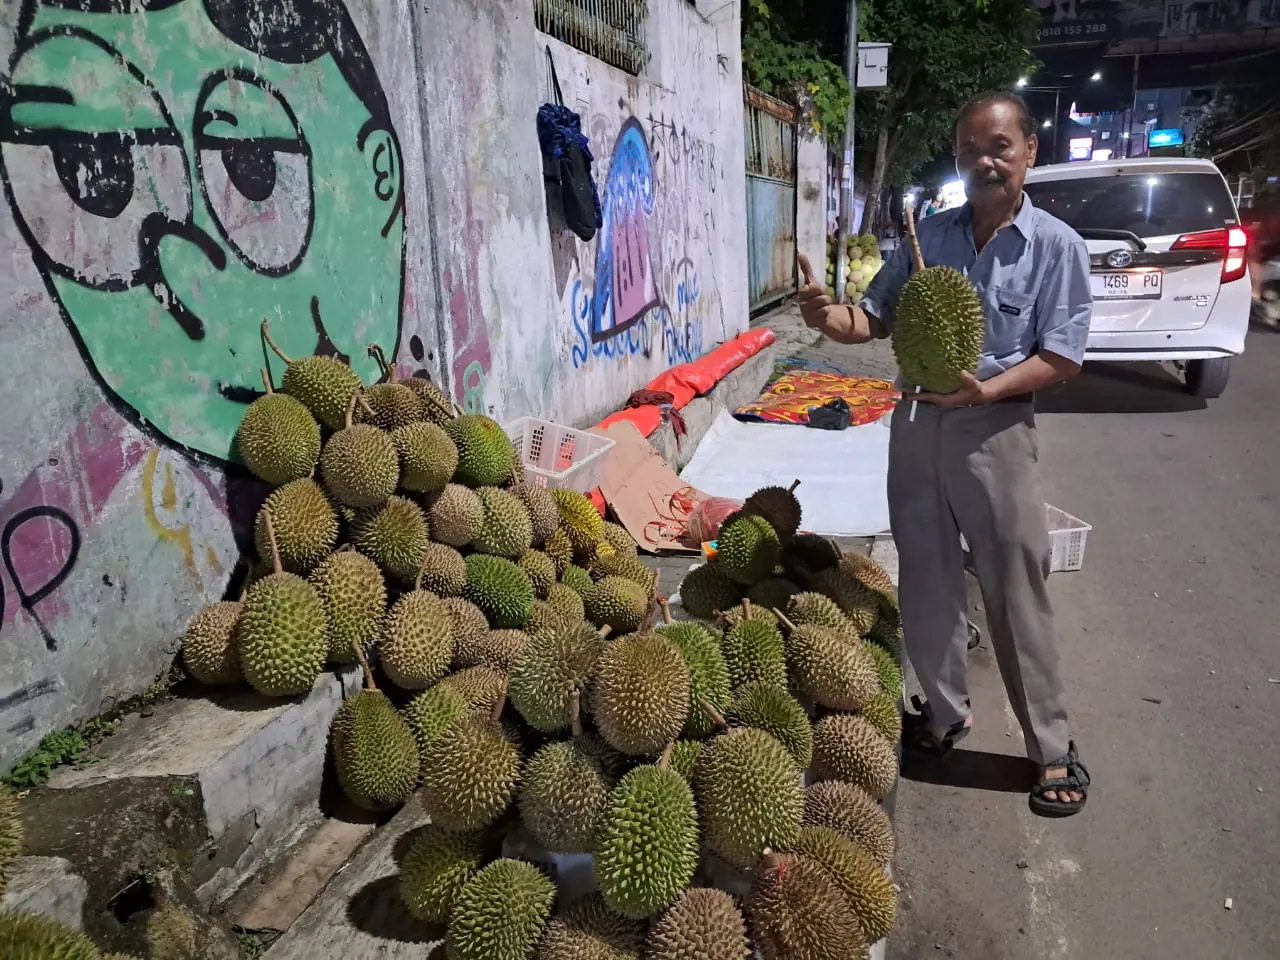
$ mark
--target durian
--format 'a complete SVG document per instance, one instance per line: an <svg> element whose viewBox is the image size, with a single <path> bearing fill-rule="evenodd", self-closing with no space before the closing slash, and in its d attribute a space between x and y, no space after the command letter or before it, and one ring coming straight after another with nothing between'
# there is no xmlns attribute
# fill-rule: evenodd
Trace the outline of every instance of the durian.
<svg viewBox="0 0 1280 960"><path fill-rule="evenodd" d="M511 665L509 694L512 705L532 728L547 733L558 733L570 729L575 701L579 701L604 647L604 637L608 631L599 632L589 624L580 623L554 630L535 633Z"/></svg>
<svg viewBox="0 0 1280 960"><path fill-rule="evenodd" d="M437 542L428 542L425 546L419 571L422 587L443 598L460 596L466 588L466 567L464 558L456 549Z"/></svg>
<svg viewBox="0 0 1280 960"><path fill-rule="evenodd" d="M336 713L331 725L331 735L338 781L347 797L363 809L378 812L396 808L408 799L418 781L420 758L417 742L409 725L386 696L377 689L363 652L357 649L365 677L365 689L346 699Z"/></svg>
<svg viewBox="0 0 1280 960"><path fill-rule="evenodd" d="M796 625L783 621L789 631L786 641L786 656L791 673L801 690L822 707L843 710L857 709L880 692L880 679L875 660L861 641L815 624Z"/></svg>
<svg viewBox="0 0 1280 960"><path fill-rule="evenodd" d="M547 593L547 601L559 614L564 622L572 624L585 620L585 607L580 594L571 587L561 583L556 583L551 586Z"/></svg>
<svg viewBox="0 0 1280 960"><path fill-rule="evenodd" d="M455 686L441 682L418 694L404 707L403 715L411 730L418 745L420 755L424 757L440 733L457 719L471 712L471 706Z"/></svg>
<svg viewBox="0 0 1280 960"><path fill-rule="evenodd" d="M254 475L272 485L279 485L311 475L320 459L320 426L305 406L294 397L273 391L268 373L264 369L263 378L267 392L248 407L236 433L236 445L245 464Z"/></svg>
<svg viewBox="0 0 1280 960"><path fill-rule="evenodd" d="M589 573L596 579L602 579L607 576L618 576L628 579L644 588L647 594L652 597L655 591L655 572L637 557L619 553L611 549L607 555L598 555L589 564Z"/></svg>
<svg viewBox="0 0 1280 960"><path fill-rule="evenodd" d="M512 663L521 653L529 641L529 636L521 630L513 629L489 630L474 641L455 645L454 665L460 668L479 666L488 666L505 673Z"/></svg>
<svg viewBox="0 0 1280 960"><path fill-rule="evenodd" d="M470 601L459 596L443 598L443 603L451 614L455 644L473 641L490 629L487 619L482 611Z"/></svg>
<svg viewBox="0 0 1280 960"><path fill-rule="evenodd" d="M344 428L334 433L324 445L319 462L320 475L328 492L343 505L359 510L378 507L385 503L394 493L399 480L400 462L395 446L388 435L378 428L368 424L352 424L352 413L359 396L353 396L347 414Z"/></svg>
<svg viewBox="0 0 1280 960"><path fill-rule="evenodd" d="M533 634L550 629L556 629L568 624L555 608L545 601L535 599L530 616L524 627L524 631L529 634Z"/></svg>
<svg viewBox="0 0 1280 960"><path fill-rule="evenodd" d="M416 831L400 866L399 887L401 898L410 914L424 923L439 924L446 922L453 905L464 886L483 866L487 846L483 831L448 832L434 824L427 824Z"/></svg>
<svg viewBox="0 0 1280 960"><path fill-rule="evenodd" d="M676 623L671 619L669 607L664 601L661 606L665 623L653 631L668 640L680 650L690 671L691 681L691 704L682 734L685 738L698 739L707 736L724 723L723 713L728 710L731 697L729 671L716 639L703 627L694 623Z"/></svg>
<svg viewBox="0 0 1280 960"><path fill-rule="evenodd" d="M757 680L745 684L734 691L730 715L744 726L761 729L775 738L785 747L799 768L807 768L811 761L813 745L813 731L804 707L783 687Z"/></svg>
<svg viewBox="0 0 1280 960"><path fill-rule="evenodd" d="M474 554L466 558L467 582L464 596L482 610L494 628L503 629L519 628L527 622L535 599L533 586L529 576L510 559L482 554Z"/></svg>
<svg viewBox="0 0 1280 960"><path fill-rule="evenodd" d="M863 641L863 647L871 656L876 666L881 688L886 693L895 701L903 695L904 681L902 670L892 655L879 645L869 641Z"/></svg>
<svg viewBox="0 0 1280 960"><path fill-rule="evenodd" d="M726 519L721 527L717 540L716 568L733 580L747 587L768 578L779 561L781 554L781 542L777 533L763 517L749 513L739 512Z"/></svg>
<svg viewBox="0 0 1280 960"><path fill-rule="evenodd" d="M895 921L897 910L897 893L879 864L865 851L835 830L825 827L810 826L802 828L794 852L823 866L845 895L853 909L868 943L875 943L887 936Z"/></svg>
<svg viewBox="0 0 1280 960"><path fill-rule="evenodd" d="M533 541L535 547L542 546L560 525L560 516L555 500L548 489L535 484L523 483L511 488L510 492L523 503L530 516Z"/></svg>
<svg viewBox="0 0 1280 960"><path fill-rule="evenodd" d="M503 702L501 697L489 715L472 713L453 722L436 737L431 750L422 756L422 781L421 792L424 806L435 823L449 831L486 828L501 816L514 797L520 773L521 759L518 748L506 734L499 721Z"/></svg>
<svg viewBox="0 0 1280 960"><path fill-rule="evenodd" d="M578 491L562 488L558 488L551 491L560 514L562 526L576 554L589 555L593 553L603 534L603 520L596 508L586 496Z"/></svg>
<svg viewBox="0 0 1280 960"><path fill-rule="evenodd" d="M424 690L444 676L454 656L455 644L451 614L441 599L429 592L418 588L401 596L392 606L387 616L384 633L379 648L382 665L387 675L396 686L406 690Z"/></svg>
<svg viewBox="0 0 1280 960"><path fill-rule="evenodd" d="M450 421L445 428L458 450L458 464L453 481L470 487L497 486L507 479L511 472L516 458L516 452L510 439L499 424L487 417L477 414L465 414Z"/></svg>
<svg viewBox="0 0 1280 960"><path fill-rule="evenodd" d="M795 841L801 825L804 806L804 791L799 767L783 745L763 730L739 727L714 738L703 747L694 771L694 783L705 841L711 849L729 863L743 869L754 867L767 850L787 849Z"/></svg>
<svg viewBox="0 0 1280 960"><path fill-rule="evenodd" d="M401 458L401 474L400 485L406 490L417 493L435 493L443 490L454 474L457 464L457 450L453 442L439 425L425 421L416 421L391 430L391 438Z"/></svg>
<svg viewBox="0 0 1280 960"><path fill-rule="evenodd" d="M461 670L444 678L440 684L456 691L466 702L471 713L490 714L505 695L507 677L501 672L489 666L478 666Z"/></svg>
<svg viewBox="0 0 1280 960"><path fill-rule="evenodd" d="M895 305L891 335L893 351L906 385L942 394L953 393L962 386L960 372L976 373L984 339L986 318L981 299L971 282L961 271L949 266L926 267L914 227L913 215L908 211L906 217L915 270L902 288Z"/></svg>
<svg viewBox="0 0 1280 960"><path fill-rule="evenodd" d="M832 598L849 621L851 631L860 636L872 629L879 615L878 602L874 593L854 577L837 568L816 573L810 580L811 589Z"/></svg>
<svg viewBox="0 0 1280 960"><path fill-rule="evenodd" d="M548 537L543 546L543 550L554 563L558 574L562 579L574 560L574 549L567 530L563 525L559 525ZM588 584L592 581L584 569L582 572Z"/></svg>
<svg viewBox="0 0 1280 960"><path fill-rule="evenodd" d="M258 692L267 696L286 697L309 692L321 673L328 651L328 625L323 603L315 588L300 576L282 571L273 531L273 524L269 512L265 518L274 572L253 584L246 593L237 634L241 670L248 683Z"/></svg>
<svg viewBox="0 0 1280 960"><path fill-rule="evenodd" d="M739 603L744 595L743 588L725 575L714 565L704 564L689 571L680 586L680 598L682 606L692 616L709 619Z"/></svg>
<svg viewBox="0 0 1280 960"><path fill-rule="evenodd" d="M181 646L183 662L188 672L197 682L211 686L236 684L243 680L237 643L237 629L243 607L241 602L219 601L204 609L190 621Z"/></svg>
<svg viewBox="0 0 1280 960"><path fill-rule="evenodd" d="M574 739L546 744L531 757L523 771L519 802L521 820L534 839L548 850L559 853L590 853L595 849L597 840L597 823L608 803L614 783L608 776L599 749L593 749L592 742L579 733Z"/></svg>
<svg viewBox="0 0 1280 960"><path fill-rule="evenodd" d="M519 557L517 563L529 576L534 588L536 597L544 600L548 598L552 587L556 584L558 575L553 561L543 552L536 550L529 550Z"/></svg>
<svg viewBox="0 0 1280 960"><path fill-rule="evenodd" d="M598 894L591 894L571 902L548 922L537 949L536 960L641 960L645 929L643 923L625 918L610 910Z"/></svg>
<svg viewBox="0 0 1280 960"><path fill-rule="evenodd" d="M466 883L455 899L448 923L446 944L449 960L527 960L532 956L550 915L556 894L556 885L536 867L528 863L504 858L495 861L482 869Z"/></svg>
<svg viewBox="0 0 1280 960"><path fill-rule="evenodd" d="M625 917L641 920L672 906L690 883L699 861L698 817L692 792L684 777L660 763L635 767L619 781L600 820L594 868L601 895L608 906Z"/></svg>
<svg viewBox="0 0 1280 960"><path fill-rule="evenodd" d="M747 597L754 604L767 608L785 608L792 598L801 592L800 588L789 580L779 577L772 577L755 585L748 590Z"/></svg>
<svg viewBox="0 0 1280 960"><path fill-rule="evenodd" d="M881 866L889 866L895 853L896 841L891 821L884 809L863 789L853 784L835 780L812 783L806 790L804 818L805 826L832 828L863 849Z"/></svg>
<svg viewBox="0 0 1280 960"><path fill-rule="evenodd" d="M763 517L782 539L789 539L797 533L801 520L801 507L794 492L800 481L796 480L789 488L770 486L758 490L748 497L743 506L742 512Z"/></svg>
<svg viewBox="0 0 1280 960"><path fill-rule="evenodd" d="M323 603L327 619L329 644L328 661L336 663L350 663L356 659L355 646L365 651L379 638L387 610L387 592L382 573L374 562L357 551L345 549L332 555L313 571L310 578Z"/></svg>
<svg viewBox="0 0 1280 960"><path fill-rule="evenodd" d="M892 745L898 744L902 734L902 716L898 706L898 700L887 693L882 692L862 706L858 713L870 724Z"/></svg>
<svg viewBox="0 0 1280 960"><path fill-rule="evenodd" d="M782 565L789 579L802 586L808 586L810 578L815 574L824 570L835 568L839 563L841 554L838 548L827 538L812 534L798 534L787 543L782 556Z"/></svg>
<svg viewBox="0 0 1280 960"><path fill-rule="evenodd" d="M716 888L702 887L686 890L677 902L651 924L647 945L647 960L744 960L751 955L744 918L733 898L727 893Z"/></svg>
<svg viewBox="0 0 1280 960"><path fill-rule="evenodd" d="M786 615L794 624L801 625L812 624L844 632L852 629L852 625L834 600L824 594L813 592L803 592L792 597L786 607Z"/></svg>
<svg viewBox="0 0 1280 960"><path fill-rule="evenodd" d="M412 500L399 496L392 496L379 507L359 512L354 526L353 541L359 550L374 561L388 577L401 582L412 582L422 569L430 538L430 533L427 520L421 509Z"/></svg>
<svg viewBox="0 0 1280 960"><path fill-rule="evenodd" d="M456 407L444 392L425 375L422 370L400 382L416 393L423 404L423 410L425 419L442 427L456 416Z"/></svg>
<svg viewBox="0 0 1280 960"><path fill-rule="evenodd" d="M855 914L845 895L823 866L809 859L793 855L769 855L765 867L755 883L747 906L755 941L765 960L866 960L868 945Z"/></svg>
<svg viewBox="0 0 1280 960"><path fill-rule="evenodd" d="M0 915L0 956L7 960L101 960L102 954L88 937L43 915L4 910Z"/></svg>
<svg viewBox="0 0 1280 960"><path fill-rule="evenodd" d="M692 785L694 772L697 761L704 745L703 741L697 740L677 740L673 746L670 756L669 766Z"/></svg>
<svg viewBox="0 0 1280 960"><path fill-rule="evenodd" d="M0 783L0 896L3 896L7 879L7 868L21 854L24 841L24 830L15 796L5 784Z"/></svg>
<svg viewBox="0 0 1280 960"><path fill-rule="evenodd" d="M320 424L334 431L343 429L348 405L363 387L361 379L348 365L332 357L319 355L291 359L278 348L269 335L268 323L265 319L260 326L265 341L272 350L286 365L282 386L284 393L301 402Z"/></svg>
<svg viewBox="0 0 1280 960"><path fill-rule="evenodd" d="M584 568L569 563L560 574L560 582L574 590L581 597L591 590L595 582Z"/></svg>
<svg viewBox="0 0 1280 960"><path fill-rule="evenodd" d="M638 555L638 547L634 539L625 527L606 520L602 527L601 541L611 545L618 554L633 557Z"/></svg>
<svg viewBox="0 0 1280 960"><path fill-rule="evenodd" d="M264 515L270 512L283 569L289 572L305 575L330 554L336 545L339 529L337 514L321 486L310 478L301 478L274 489L266 500L255 521L255 543L260 559L267 559L272 554L264 523Z"/></svg>
<svg viewBox="0 0 1280 960"><path fill-rule="evenodd" d="M624 634L638 629L644 621L649 608L650 594L634 581L621 577L606 577L582 593L587 618L598 626L609 626L615 633Z"/></svg>
<svg viewBox="0 0 1280 960"><path fill-rule="evenodd" d="M483 507L483 518L480 529L472 542L472 547L478 552L514 559L519 558L532 548L532 531L529 513L520 500L504 490L494 487L481 487L476 491Z"/></svg>
<svg viewBox="0 0 1280 960"><path fill-rule="evenodd" d="M610 642L597 660L590 695L591 713L602 736L608 744L621 753L633 755L652 755L677 738L687 719L690 709L691 673L680 650L670 641L655 634L632 634Z"/></svg>
<svg viewBox="0 0 1280 960"><path fill-rule="evenodd" d="M877 800L882 800L893 788L897 781L898 765L894 747L863 717L850 714L832 714L819 721L814 728L814 749L812 771L817 779L850 782L862 787Z"/></svg>
<svg viewBox="0 0 1280 960"><path fill-rule="evenodd" d="M435 541L457 548L468 546L480 531L484 516L484 509L479 497L473 490L460 484L450 483L437 495L432 498L427 513L431 531Z"/></svg>
<svg viewBox="0 0 1280 960"><path fill-rule="evenodd" d="M375 344L368 348L368 353L376 359L386 380L369 387L365 392L367 407L360 418L363 422L370 422L388 432L422 420L425 415L425 411L422 400L418 393L396 381L394 371L389 365L380 347Z"/></svg>
<svg viewBox="0 0 1280 960"><path fill-rule="evenodd" d="M731 687L735 689L756 679L785 688L787 683L787 668L784 641L779 629L767 620L757 619L752 614L754 608L749 601L744 601L745 619L726 630L721 645L721 650L729 670Z"/></svg>

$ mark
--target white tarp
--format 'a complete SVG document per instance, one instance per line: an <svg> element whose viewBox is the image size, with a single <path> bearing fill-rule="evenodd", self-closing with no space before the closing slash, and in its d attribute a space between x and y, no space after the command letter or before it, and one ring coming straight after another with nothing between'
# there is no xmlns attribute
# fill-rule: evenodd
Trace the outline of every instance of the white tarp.
<svg viewBox="0 0 1280 960"><path fill-rule="evenodd" d="M744 499L763 485L789 486L796 478L802 482L796 492L802 507L804 530L828 536L873 536L889 530L886 484L890 418L840 431L827 431L797 425L739 422L727 410L718 415L680 478L707 495Z"/></svg>

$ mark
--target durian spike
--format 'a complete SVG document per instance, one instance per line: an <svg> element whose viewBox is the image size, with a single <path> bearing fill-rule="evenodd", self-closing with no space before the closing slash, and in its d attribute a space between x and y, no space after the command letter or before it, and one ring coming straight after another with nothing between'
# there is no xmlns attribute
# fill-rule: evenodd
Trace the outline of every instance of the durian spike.
<svg viewBox="0 0 1280 960"><path fill-rule="evenodd" d="M264 523L271 549L272 557L273 571L276 575L282 572L282 564L278 545L274 531L270 510L264 508Z"/></svg>
<svg viewBox="0 0 1280 960"><path fill-rule="evenodd" d="M369 345L367 349L368 354L375 359L380 368L382 376L387 378L387 382L393 383L396 382L395 371L388 362L384 352L380 345L375 343Z"/></svg>
<svg viewBox="0 0 1280 960"><path fill-rule="evenodd" d="M293 360L281 351L269 334L268 320L264 318L261 324L261 332L264 339L269 347L281 360L287 364L291 364Z"/></svg>
<svg viewBox="0 0 1280 960"><path fill-rule="evenodd" d="M796 625L789 620L778 608L771 608L773 612L781 624L786 628L789 633L795 631Z"/></svg>
<svg viewBox="0 0 1280 960"><path fill-rule="evenodd" d="M911 245L914 263L917 271L923 271L925 267L922 251L918 240L912 207L908 205L905 210L905 221L907 234Z"/></svg>
<svg viewBox="0 0 1280 960"><path fill-rule="evenodd" d="M670 612L669 602L668 598L661 598L657 601L662 612L664 623L666 625L670 625L674 622Z"/></svg>
<svg viewBox="0 0 1280 960"><path fill-rule="evenodd" d="M265 367L261 369L261 374L266 393L269 395L274 394L274 390L269 370L269 369Z"/></svg>
<svg viewBox="0 0 1280 960"><path fill-rule="evenodd" d="M664 749L656 765L661 769L667 769L674 751L675 741L671 741Z"/></svg>
<svg viewBox="0 0 1280 960"><path fill-rule="evenodd" d="M728 728L729 724L723 714L709 701L704 697L700 697L698 701L701 709L711 717L716 726L722 729Z"/></svg>
<svg viewBox="0 0 1280 960"><path fill-rule="evenodd" d="M571 713L570 716L571 730L573 737L578 738L582 737L584 732L583 726L581 720L581 696L580 691L576 690L571 694L570 709Z"/></svg>

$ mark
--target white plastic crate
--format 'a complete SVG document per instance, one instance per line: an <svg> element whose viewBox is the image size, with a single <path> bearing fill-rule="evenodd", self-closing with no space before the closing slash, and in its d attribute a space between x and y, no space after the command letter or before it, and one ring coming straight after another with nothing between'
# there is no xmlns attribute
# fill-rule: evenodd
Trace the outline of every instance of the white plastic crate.
<svg viewBox="0 0 1280 960"><path fill-rule="evenodd" d="M1050 573L1078 571L1082 568L1088 532L1092 529L1091 525L1046 502L1047 517L1050 539Z"/></svg>
<svg viewBox="0 0 1280 960"><path fill-rule="evenodd" d="M540 418L524 417L503 426L524 463L527 482L547 488L566 488L586 493L598 486L603 478L605 463L616 442L611 438L567 427Z"/></svg>

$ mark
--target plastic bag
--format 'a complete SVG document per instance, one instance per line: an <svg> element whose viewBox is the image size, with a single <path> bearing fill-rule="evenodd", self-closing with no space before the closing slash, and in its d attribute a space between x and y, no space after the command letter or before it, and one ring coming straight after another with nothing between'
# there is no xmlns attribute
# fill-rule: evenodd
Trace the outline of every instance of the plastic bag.
<svg viewBox="0 0 1280 960"><path fill-rule="evenodd" d="M700 501L694 508L689 518L687 530L687 540L697 545L717 539L721 524L728 516L743 507L743 501L719 497L712 497Z"/></svg>

